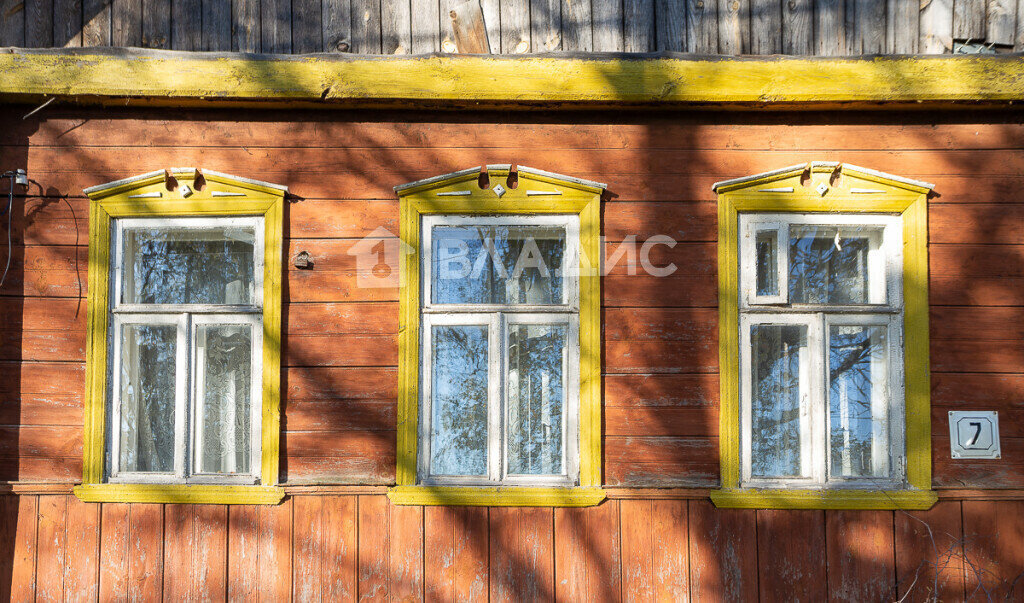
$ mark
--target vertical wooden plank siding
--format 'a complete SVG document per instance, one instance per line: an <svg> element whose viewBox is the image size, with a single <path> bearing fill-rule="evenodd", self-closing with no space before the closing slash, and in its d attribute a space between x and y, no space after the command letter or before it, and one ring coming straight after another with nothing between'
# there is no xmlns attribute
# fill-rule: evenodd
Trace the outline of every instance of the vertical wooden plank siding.
<svg viewBox="0 0 1024 603"><path fill-rule="evenodd" d="M25 46L25 5L23 0L0 0L0 15L4 15L0 22L0 46L11 47L21 47Z"/></svg>
<svg viewBox="0 0 1024 603"><path fill-rule="evenodd" d="M292 506L294 499L286 498L281 504L274 506L263 506L258 508L257 538L258 556L258 585L260 600L286 601L291 592Z"/></svg>
<svg viewBox="0 0 1024 603"><path fill-rule="evenodd" d="M686 3L675 0L655 0L655 27L656 49L660 51L671 51L680 52L684 50L686 45Z"/></svg>
<svg viewBox="0 0 1024 603"><path fill-rule="evenodd" d="M554 601L556 597L555 577L554 522L552 509L542 508L490 508L489 513L489 582L490 600L498 602L533 601Z"/></svg>
<svg viewBox="0 0 1024 603"><path fill-rule="evenodd" d="M194 545L190 538L184 538L175 519L177 510L184 510L183 516L187 517L189 506L170 506L168 515L165 519L163 504L132 504L129 508L127 561L128 567L128 600L159 600L162 595L171 599L188 599L195 595L189 590L179 586L183 575L187 575L193 569L192 549ZM165 570L165 555L169 563ZM171 548L165 552L165 545Z"/></svg>
<svg viewBox="0 0 1024 603"><path fill-rule="evenodd" d="M897 586L899 598L907 601L962 600L964 596L964 574L962 530L962 509L960 501L940 501L930 511L894 512L894 540Z"/></svg>
<svg viewBox="0 0 1024 603"><path fill-rule="evenodd" d="M326 28L323 19L324 10L322 0L293 0L293 16L292 20L293 52L297 54L324 52L323 39L323 34Z"/></svg>
<svg viewBox="0 0 1024 603"><path fill-rule="evenodd" d="M112 44L116 46L142 46L143 42L142 21L142 0L111 0Z"/></svg>
<svg viewBox="0 0 1024 603"><path fill-rule="evenodd" d="M292 49L291 27L292 11L291 0L260 0L260 11L261 51L265 53L290 53Z"/></svg>
<svg viewBox="0 0 1024 603"><path fill-rule="evenodd" d="M24 0L25 27L24 44L28 47L53 47L53 0Z"/></svg>
<svg viewBox="0 0 1024 603"><path fill-rule="evenodd" d="M99 591L100 601L125 600L129 592L129 568L130 548L129 544L130 524L130 504L103 504L101 513Z"/></svg>
<svg viewBox="0 0 1024 603"><path fill-rule="evenodd" d="M812 0L787 0L782 7L782 50L783 54L802 55L814 55L813 4Z"/></svg>
<svg viewBox="0 0 1024 603"><path fill-rule="evenodd" d="M562 50L577 52L594 52L594 27L591 0L561 0L562 34Z"/></svg>
<svg viewBox="0 0 1024 603"><path fill-rule="evenodd" d="M357 529L359 553L358 581L357 585L359 601L388 599L389 553L390 549L389 540L389 513L394 507L390 506L385 496L360 496L358 502L358 525Z"/></svg>
<svg viewBox="0 0 1024 603"><path fill-rule="evenodd" d="M422 54L440 51L442 18L446 23L451 21L447 11L440 11L440 0L411 0L411 54ZM500 39L496 36L489 40L496 50L500 45Z"/></svg>
<svg viewBox="0 0 1024 603"><path fill-rule="evenodd" d="M401 54L409 54L412 48L411 33L411 3L407 0L401 0L393 2L381 2L382 54L388 55Z"/></svg>
<svg viewBox="0 0 1024 603"><path fill-rule="evenodd" d="M757 518L757 550L760 599L769 601L780 600L792 600L797 596L803 601L823 601L827 599L826 556L821 553L826 550L825 513L821 511L794 511L760 510L756 512Z"/></svg>
<svg viewBox="0 0 1024 603"><path fill-rule="evenodd" d="M176 49L192 51L202 50L201 0L171 0L172 46ZM241 0L255 2L258 0ZM258 44L255 50L259 49Z"/></svg>
<svg viewBox="0 0 1024 603"><path fill-rule="evenodd" d="M845 4L843 0L817 0L815 8L815 36L816 40L815 49L817 55L826 56L839 56L845 54L846 45L845 26Z"/></svg>
<svg viewBox="0 0 1024 603"><path fill-rule="evenodd" d="M62 495L56 496L39 496L38 503L38 510L36 572L36 601L63 601L65 596L64 567L68 563L67 550L67 496Z"/></svg>
<svg viewBox="0 0 1024 603"><path fill-rule="evenodd" d="M561 27L562 21L560 0L530 0L529 4L530 10L529 24L532 52L549 52L562 50Z"/></svg>
<svg viewBox="0 0 1024 603"><path fill-rule="evenodd" d="M230 51L232 47L232 0L201 0L202 13L201 18L202 39L201 43L203 51ZM315 31L304 32L304 38L309 40L312 45L320 36L321 29L318 20ZM302 15L298 18L306 18L306 15ZM315 7L319 9L319 4Z"/></svg>
<svg viewBox="0 0 1024 603"><path fill-rule="evenodd" d="M64 566L64 580L65 600L83 603L96 600L99 593L99 565L101 553L100 546L100 519L101 505L84 503L74 496L67 497L67 552L66 559L70 561Z"/></svg>
<svg viewBox="0 0 1024 603"><path fill-rule="evenodd" d="M919 19L920 40L919 45L919 52L930 54L948 52L952 50L953 5L953 0L933 0L921 9Z"/></svg>
<svg viewBox="0 0 1024 603"><path fill-rule="evenodd" d="M746 54L751 52L749 29L750 21L751 0L718 0L719 38L719 53L728 55L739 54Z"/></svg>
<svg viewBox="0 0 1024 603"><path fill-rule="evenodd" d="M887 7L886 0L859 0L853 4L855 12L853 21L854 27L852 38L852 49L855 54L879 54L886 51L886 36L887 30L885 26L887 15Z"/></svg>
<svg viewBox="0 0 1024 603"><path fill-rule="evenodd" d="M838 601L869 601L896 600L896 575L894 549L894 520L892 511L838 511L826 514L827 574L827 586L830 599Z"/></svg>
<svg viewBox="0 0 1024 603"><path fill-rule="evenodd" d="M1004 501L964 501L962 505L965 570L965 599L972 601L1003 600L1019 600L1024 594L1024 521L1020 520L1024 515L1024 500ZM1019 519L1011 522L1010 517Z"/></svg>
<svg viewBox="0 0 1024 603"><path fill-rule="evenodd" d="M147 48L170 49L172 43L171 20L171 2L164 0L142 0L142 45ZM194 16L190 19L186 19L185 27L195 27Z"/></svg>
<svg viewBox="0 0 1024 603"><path fill-rule="evenodd" d="M777 54L782 52L782 40L783 32L781 16L781 3L776 0L750 0L750 28L749 32L750 40L750 51L754 54Z"/></svg>
<svg viewBox="0 0 1024 603"><path fill-rule="evenodd" d="M232 0L232 51L239 52L261 52L260 4L260 0ZM347 11L344 19L348 22ZM330 0L336 2L342 0ZM182 0L172 0L177 2Z"/></svg>
<svg viewBox="0 0 1024 603"><path fill-rule="evenodd" d="M713 0L686 0L686 15L685 48L686 52L700 54L718 54L718 33L717 2Z"/></svg>
<svg viewBox="0 0 1024 603"><path fill-rule="evenodd" d="M578 509L556 508L554 512L555 597L558 601L611 601L621 599L619 520L619 501L607 501L596 507Z"/></svg>
<svg viewBox="0 0 1024 603"><path fill-rule="evenodd" d="M654 0L623 0L624 30L624 52L652 52L655 48L655 30L653 18L654 14Z"/></svg>
<svg viewBox="0 0 1024 603"><path fill-rule="evenodd" d="M912 3L888 2L887 36L888 40L887 52L894 54L913 54L918 52L919 42L919 27L920 9Z"/></svg>
<svg viewBox="0 0 1024 603"><path fill-rule="evenodd" d="M53 46L58 47L82 47L82 0L53 0ZM3 19L7 18L5 14L1 13Z"/></svg>
<svg viewBox="0 0 1024 603"><path fill-rule="evenodd" d="M424 512L424 573L425 599L429 601L486 601L488 597L489 571L488 552L488 509L477 507L425 507Z"/></svg>
<svg viewBox="0 0 1024 603"><path fill-rule="evenodd" d="M985 39L986 13L986 0L953 0L953 37L957 39L979 41Z"/></svg>
<svg viewBox="0 0 1024 603"><path fill-rule="evenodd" d="M389 541L388 555L390 564L389 579L389 598L395 601L413 601L422 600L424 595L424 511L422 507L408 506L393 506L390 512Z"/></svg>
<svg viewBox="0 0 1024 603"><path fill-rule="evenodd" d="M227 594L229 601L258 601L258 581L261 568L259 556L259 510L253 506L233 506L228 509Z"/></svg>
<svg viewBox="0 0 1024 603"><path fill-rule="evenodd" d="M718 510L707 500L690 500L688 504L689 533L690 587L694 600L754 601L758 599L758 558L755 544L758 540L756 512L751 510Z"/></svg>
<svg viewBox="0 0 1024 603"><path fill-rule="evenodd" d="M351 20L352 52L362 54L380 54L382 46L381 41L381 13L380 2L375 0L351 0Z"/></svg>
<svg viewBox="0 0 1024 603"><path fill-rule="evenodd" d="M323 43L325 52L345 52L350 50L352 46L351 5L351 0L322 0Z"/></svg>
<svg viewBox="0 0 1024 603"><path fill-rule="evenodd" d="M529 52L531 47L531 36L529 0L502 0L500 4L501 35L500 50L501 54L512 54Z"/></svg>
<svg viewBox="0 0 1024 603"><path fill-rule="evenodd" d="M624 52L624 41L623 2L612 0L592 0L593 40L594 50L598 52Z"/></svg>
<svg viewBox="0 0 1024 603"><path fill-rule="evenodd" d="M690 571L689 562L687 500L623 500L620 504L622 555L621 565L622 597L624 601L673 601L686 600L690 595L689 579Z"/></svg>
<svg viewBox="0 0 1024 603"><path fill-rule="evenodd" d="M989 0L987 7L986 40L991 43L1013 47L1014 42L1014 33L1016 5L1015 0Z"/></svg>
<svg viewBox="0 0 1024 603"><path fill-rule="evenodd" d="M83 0L83 46L107 46L112 44L111 31L111 3L107 0Z"/></svg>

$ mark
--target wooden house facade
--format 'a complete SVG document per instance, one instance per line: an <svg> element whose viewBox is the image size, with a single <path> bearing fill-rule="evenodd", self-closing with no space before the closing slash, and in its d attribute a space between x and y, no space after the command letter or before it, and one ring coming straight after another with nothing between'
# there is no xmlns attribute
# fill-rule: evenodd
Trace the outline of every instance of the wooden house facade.
<svg viewBox="0 0 1024 603"><path fill-rule="evenodd" d="M0 596L30 600L839 601L1020 600L1024 595L1024 135L1020 56L811 60L659 56L538 57L300 58L160 52L10 50L0 56L0 170L10 171L10 261L0 291ZM223 481L208 477L199 434L150 439L152 458L169 459L166 470L145 469L123 453L129 395L120 385L147 378L117 366L130 356L118 334L154 301L130 301L127 230L152 219L173 230L197 219L236 220L213 226L255 249L253 302L231 284L219 308L188 301L177 342L216 320L252 325L250 415L246 435L218 435ZM749 322L799 324L813 313L833 338L851 325L875 328L886 351L886 452L868 450L867 479L837 486L831 479L857 462L810 451L797 479L759 479L749 422ZM423 457L440 423L423 405L456 380L436 368L460 364L424 345L428 325L482 325L505 338L519 311L524 324L566 324L560 464L565 481L533 481L506 467L512 444L494 442L480 480L453 478ZM423 288L441 248L424 243L424 224L480 226L503 216L509 229L548 215L590 271L577 274L560 307L446 307ZM778 255L804 223L819 228L825 254L868 241L859 270L888 275L852 302L769 301L771 284L750 285L745 231L762 240L749 215L775 227ZM997 411L999 458L953 458L950 411ZM207 279L234 269L226 256L193 269ZM795 246L786 260L771 256L780 279L796 279ZM186 366L189 380L204 357L197 351L150 374ZM512 383L507 350L484 372ZM835 416L837 395L825 385L809 395ZM812 445L799 440L773 449L780 459ZM473 464L471 445L446 462ZM223 452L229 438L252 455ZM173 390L201 397L192 381Z"/></svg>

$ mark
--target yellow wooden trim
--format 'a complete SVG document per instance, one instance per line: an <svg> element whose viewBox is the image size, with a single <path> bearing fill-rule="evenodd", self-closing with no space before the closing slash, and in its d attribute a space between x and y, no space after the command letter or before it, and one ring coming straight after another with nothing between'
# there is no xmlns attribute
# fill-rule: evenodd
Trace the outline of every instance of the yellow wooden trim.
<svg viewBox="0 0 1024 603"><path fill-rule="evenodd" d="M429 214L578 214L580 221L580 421L580 488L501 488L496 490L515 493L515 504L529 505L533 495L541 506L561 505L564 500L566 506L583 506L571 502L572 497L545 493L587 492L601 485L601 396L600 194L591 187L544 176L519 172L519 187L507 191L500 199L489 189L479 189L476 175L456 177L400 192L400 240L410 247L402 260L399 338L399 384L396 482L399 486L388 494L396 504L514 504L497 502L457 502L465 498L460 492L475 492L489 501L511 500L486 493L493 489L483 487L461 488L437 488L417 486L418 417L419 413L420 237L421 216ZM564 193L556 198L529 197L525 192L531 179L557 185ZM470 196L437 198L437 192L470 189ZM504 187L508 169L490 172L492 186L500 182ZM446 502L398 503L399 500L438 500L438 491ZM465 500L479 500L471 496ZM414 495L405 492L422 492Z"/></svg>
<svg viewBox="0 0 1024 603"><path fill-rule="evenodd" d="M880 509L926 510L932 507L939 498L935 491L909 490L883 491L845 490L726 490L710 491L710 498L717 507L724 508L769 509L840 509L857 510Z"/></svg>
<svg viewBox="0 0 1024 603"><path fill-rule="evenodd" d="M247 191L247 198L214 198L207 188L183 199L179 191L167 191L162 175L133 182L131 186L104 190L91 195L88 280L87 361L83 443L83 485L74 490L82 500L112 502L193 502L235 504L269 504L281 501L284 491L273 487L279 480L281 320L284 191L257 186L245 180L235 181L228 177L216 176L218 183ZM197 215L255 215L264 217L263 382L261 460L261 486L232 486L140 484L104 484L105 462L108 344L111 243L110 231L113 218ZM130 199L128 195L159 190L165 197L159 199L143 198ZM194 175L179 174L175 175L180 185L194 186Z"/></svg>
<svg viewBox="0 0 1024 603"><path fill-rule="evenodd" d="M134 484L84 484L73 488L75 496L86 502L159 503L221 504L277 504L284 498L285 490L278 486L234 486L188 485Z"/></svg>
<svg viewBox="0 0 1024 603"><path fill-rule="evenodd" d="M1019 56L973 56L820 58L776 57L755 58L597 57L556 57L446 56L357 58L337 56L256 58L239 55L198 55L172 51L26 50L0 54L0 99L26 101L54 97L77 103L225 104L243 106L272 102L304 106L344 105L355 106L421 106L425 103L472 105L488 103L527 108L554 102L560 107L615 106L634 111L637 105L696 104L758 107L789 104L819 104L922 103L1004 102L1024 99L1024 60Z"/></svg>
<svg viewBox="0 0 1024 603"><path fill-rule="evenodd" d="M440 487L418 486L398 486L388 490L388 498L397 505L495 506L538 507L582 507L595 506L607 497L603 489L594 487L558 488L524 487Z"/></svg>
<svg viewBox="0 0 1024 603"><path fill-rule="evenodd" d="M823 197L811 187L800 185L800 170L746 182L719 194L718 211L720 404L720 459L722 490L711 493L716 505L756 508L894 508L892 500L921 505L904 508L929 508L935 499L931 487L931 469L927 215L927 189L844 168L842 182ZM903 215L903 252L905 439L909 490L890 492L838 490L806 491L740 490L739 375L738 245L738 216L740 212L800 212L885 213ZM884 186L885 193L871 196L856 196L849 191L858 185L858 179ZM793 186L794 193L757 192L768 183L774 188L784 185ZM908 192L909 187L921 190L915 193ZM824 169L814 172L832 172Z"/></svg>

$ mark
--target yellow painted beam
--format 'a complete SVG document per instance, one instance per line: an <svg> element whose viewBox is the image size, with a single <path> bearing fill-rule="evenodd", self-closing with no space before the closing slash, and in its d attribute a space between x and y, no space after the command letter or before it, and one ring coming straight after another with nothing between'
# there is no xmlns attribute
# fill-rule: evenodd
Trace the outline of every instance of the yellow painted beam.
<svg viewBox="0 0 1024 603"><path fill-rule="evenodd" d="M246 56L235 54L198 55L186 52L82 49L34 50L19 49L0 55L0 101L34 101L54 97L77 103L146 103L180 105L212 103L247 105L272 103L305 106L534 106L583 107L606 106L825 106L850 104L861 107L878 103L930 104L1005 103L1024 99L1024 58L1019 55L861 58L680 58L676 55L524 57L433 55L414 57L318 56Z"/></svg>

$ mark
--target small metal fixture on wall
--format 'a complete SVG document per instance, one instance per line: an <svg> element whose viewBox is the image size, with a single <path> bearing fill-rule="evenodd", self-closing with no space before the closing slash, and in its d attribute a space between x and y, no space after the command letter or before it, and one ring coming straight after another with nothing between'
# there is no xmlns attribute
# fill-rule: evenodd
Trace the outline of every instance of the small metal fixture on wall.
<svg viewBox="0 0 1024 603"><path fill-rule="evenodd" d="M7 259L3 273L0 277L0 285L4 284L10 266L12 251L12 244L11 240L12 232L12 213L14 193L15 186L29 187L29 182L26 170L19 168L12 171L8 171L3 173L2 177L10 179L7 207L0 215L7 214Z"/></svg>
<svg viewBox="0 0 1024 603"><path fill-rule="evenodd" d="M311 256L308 251L300 251L296 256L294 260L294 266L299 269L312 269L314 264Z"/></svg>

